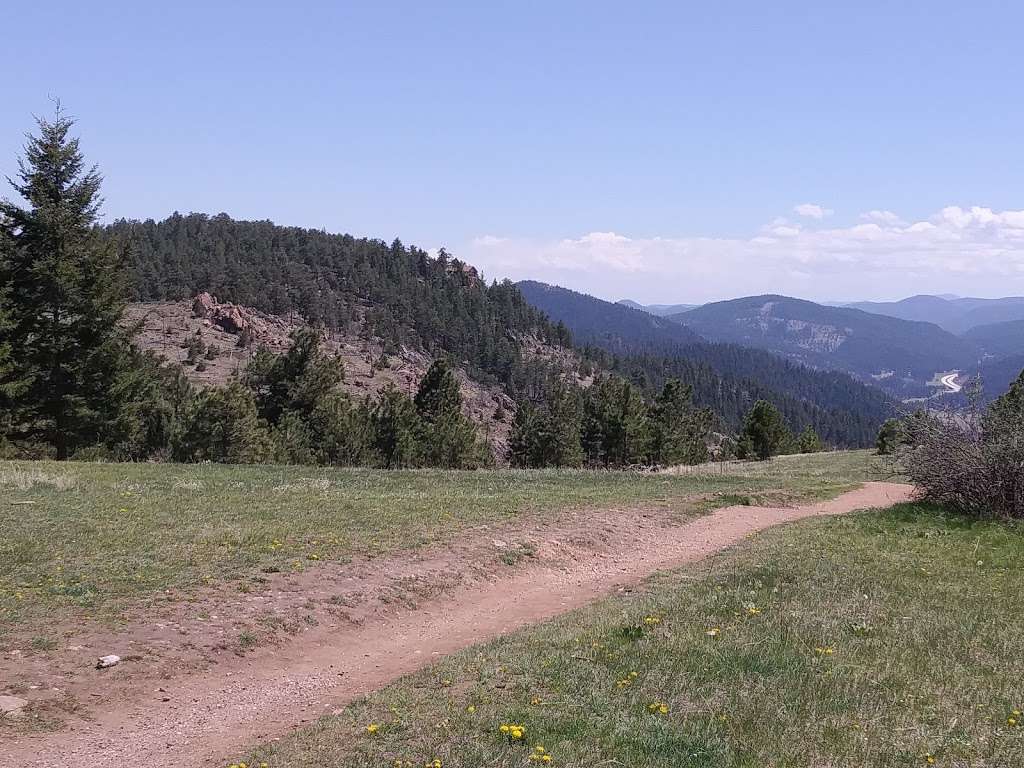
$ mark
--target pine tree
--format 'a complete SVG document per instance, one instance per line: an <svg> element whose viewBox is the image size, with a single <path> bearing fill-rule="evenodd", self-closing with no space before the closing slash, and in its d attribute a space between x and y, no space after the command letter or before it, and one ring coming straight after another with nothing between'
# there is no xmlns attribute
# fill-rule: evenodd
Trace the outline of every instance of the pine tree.
<svg viewBox="0 0 1024 768"><path fill-rule="evenodd" d="M10 346L9 363L23 383L13 388L10 371L0 379L8 401L11 441L52 445L57 458L65 459L80 447L97 443L119 409L110 384L125 363L129 348L127 334L117 326L124 309L121 258L115 242L101 239L95 228L100 204L101 176L95 167L87 169L77 140L69 135L73 122L58 109L54 121L38 120L39 136L29 136L13 188L27 203L26 208L6 199L0 202L0 225L8 242L0 270L0 289L5 292L4 306L10 327L4 334L4 343Z"/></svg>
<svg viewBox="0 0 1024 768"><path fill-rule="evenodd" d="M766 460L777 454L787 434L787 430L783 422L781 414L773 404L764 400L759 400L753 406L746 417L740 439L741 451L745 458L755 457L759 460Z"/></svg>
<svg viewBox="0 0 1024 768"><path fill-rule="evenodd" d="M545 466L544 458L540 450L541 440L547 437L548 429L545 416L529 402L524 402L517 407L512 424L507 458L511 466L519 468L535 468Z"/></svg>
<svg viewBox="0 0 1024 768"><path fill-rule="evenodd" d="M548 422L545 438L547 455L545 466L579 467L583 461L583 451L581 441L581 434L583 411L582 399L577 387L564 381L556 376L548 388L547 401Z"/></svg>
<svg viewBox="0 0 1024 768"><path fill-rule="evenodd" d="M173 448L175 460L189 462L209 461L225 463L258 463L270 459L273 447L265 423L259 417L255 401L251 391L235 380L227 386L204 390L190 403L190 410L185 419L185 426L175 437Z"/></svg>
<svg viewBox="0 0 1024 768"><path fill-rule="evenodd" d="M649 410L650 438L649 460L653 463L665 465L702 463L708 460L708 450L707 445L713 417L710 411L695 408L692 401L692 387L683 384L677 379L671 379L666 382Z"/></svg>
<svg viewBox="0 0 1024 768"><path fill-rule="evenodd" d="M642 461L648 440L646 406L640 393L630 382L615 376L605 376L591 386L585 397L582 433L582 443L589 463L607 466L624 466Z"/></svg>
<svg viewBox="0 0 1024 768"><path fill-rule="evenodd" d="M899 442L901 428L899 420L891 417L884 422L878 432L876 443L876 450L881 455L890 455L894 453Z"/></svg>
<svg viewBox="0 0 1024 768"><path fill-rule="evenodd" d="M443 360L436 360L430 367L420 383L414 401L419 420L419 440L422 452L421 459L426 465L447 468L458 468L475 466L482 461L481 451L483 447L478 443L474 424L461 412L461 396L458 382L448 363Z"/></svg>
<svg viewBox="0 0 1024 768"><path fill-rule="evenodd" d="M824 446L819 436L812 426L808 425L802 432L797 440L799 452L804 454L820 452L824 450Z"/></svg>
<svg viewBox="0 0 1024 768"><path fill-rule="evenodd" d="M260 349L247 367L243 379L247 386L254 392L261 417L274 425L286 412L295 412L301 419L308 420L320 402L335 390L344 379L343 367L339 358L324 354L320 347L320 333L314 329L305 327L291 333L291 347L282 355L274 355L264 348Z"/></svg>
<svg viewBox="0 0 1024 768"><path fill-rule="evenodd" d="M9 335L13 328L10 315L10 310L7 303L10 297L10 290L6 284L0 283L0 443L6 440L6 435L12 427L13 403L29 384L29 380L18 371L12 360L12 350ZM7 274L12 253L13 245L4 228L0 227L0 275Z"/></svg>
<svg viewBox="0 0 1024 768"><path fill-rule="evenodd" d="M397 469L417 466L420 459L420 446L417 438L420 428L419 418L415 405L409 397L391 385L381 392L376 403L372 409L371 420L373 431L373 444L381 465L385 468Z"/></svg>

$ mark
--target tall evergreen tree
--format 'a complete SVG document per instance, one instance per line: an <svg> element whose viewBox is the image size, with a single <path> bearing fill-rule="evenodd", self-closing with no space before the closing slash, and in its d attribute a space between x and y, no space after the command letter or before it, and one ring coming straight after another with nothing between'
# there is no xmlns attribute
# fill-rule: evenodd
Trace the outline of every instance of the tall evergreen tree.
<svg viewBox="0 0 1024 768"><path fill-rule="evenodd" d="M549 386L547 397L548 427L546 438L547 466L579 467L583 461L583 450L581 442L581 433L583 413L583 405L581 395L577 386L566 382L559 376L555 376Z"/></svg>
<svg viewBox="0 0 1024 768"><path fill-rule="evenodd" d="M11 370L0 375L12 424L8 435L13 442L49 444L61 460L71 455L78 447L98 443L119 409L111 384L125 362L129 348L127 334L117 325L124 311L121 260L116 242L101 239L95 227L100 206L101 176L95 167L87 168L76 138L69 136L73 123L58 109L54 121L38 120L39 135L30 135L12 187L25 202L25 207L6 198L0 202L0 224L4 231L6 256L0 263L0 288L6 295L2 302L10 327L4 333ZM23 381L12 387L15 375Z"/></svg>
<svg viewBox="0 0 1024 768"><path fill-rule="evenodd" d="M900 420L891 417L884 422L878 432L876 440L876 450L881 455L889 455L894 454L899 443L901 428Z"/></svg>
<svg viewBox="0 0 1024 768"><path fill-rule="evenodd" d="M739 443L745 458L755 457L759 460L766 460L777 454L788 433L779 410L770 402L760 399L752 407L745 420Z"/></svg>
<svg viewBox="0 0 1024 768"><path fill-rule="evenodd" d="M225 463L259 463L268 460L272 454L271 441L264 422L259 418L255 400L251 391L235 380L225 387L217 387L204 390L192 401L189 414L185 418L185 427L176 435L173 449L177 461L209 461Z"/></svg>
<svg viewBox="0 0 1024 768"><path fill-rule="evenodd" d="M646 406L639 390L627 381L615 376L604 376L590 387L585 397L582 433L582 443L589 463L607 466L622 466L642 461L648 438L647 433Z"/></svg>
<svg viewBox="0 0 1024 768"><path fill-rule="evenodd" d="M275 355L264 349L259 350L245 371L244 381L254 392L261 417L273 425L287 412L295 413L305 420L309 419L318 405L337 388L344 378L343 367L339 358L324 354L320 347L320 333L306 326L291 333L291 347L282 355Z"/></svg>
<svg viewBox="0 0 1024 768"><path fill-rule="evenodd" d="M692 387L685 385L677 379L670 379L664 385L649 410L650 438L650 459L653 463L666 465L677 464L697 464L708 460L708 450L707 445L714 414L705 409L697 409L692 403Z"/></svg>
<svg viewBox="0 0 1024 768"><path fill-rule="evenodd" d="M824 451L824 446L816 431L809 424L798 437L798 449L800 453L814 453Z"/></svg>
<svg viewBox="0 0 1024 768"><path fill-rule="evenodd" d="M581 440L582 402L578 388L555 376L549 383L543 404L538 407L527 401L519 404L513 421L508 456L510 463L517 467L541 467L556 466L579 467L583 459Z"/></svg>
<svg viewBox="0 0 1024 768"><path fill-rule="evenodd" d="M420 428L419 418L415 405L407 395L391 385L379 393L378 399L372 410L371 418L374 448L383 467L394 469L414 467L418 464L420 456L420 446L417 438Z"/></svg>
<svg viewBox="0 0 1024 768"><path fill-rule="evenodd" d="M458 468L472 466L482 461L482 446L478 443L474 425L461 411L461 396L458 382L449 364L443 360L436 360L421 380L414 401L419 418L422 459L427 465L446 468Z"/></svg>
<svg viewBox="0 0 1024 768"><path fill-rule="evenodd" d="M0 283L0 442L5 441L7 432L11 429L13 413L12 403L29 383L28 379L24 378L16 368L12 360L12 352L10 340L10 333L13 327L7 302L10 294L9 286ZM4 228L0 226L0 275L5 274L8 269L7 265L12 257L13 245Z"/></svg>
<svg viewBox="0 0 1024 768"><path fill-rule="evenodd" d="M509 440L508 459L511 466L519 468L535 468L547 466L547 458L543 449L550 430L546 414L529 402L524 402L517 407L513 421Z"/></svg>

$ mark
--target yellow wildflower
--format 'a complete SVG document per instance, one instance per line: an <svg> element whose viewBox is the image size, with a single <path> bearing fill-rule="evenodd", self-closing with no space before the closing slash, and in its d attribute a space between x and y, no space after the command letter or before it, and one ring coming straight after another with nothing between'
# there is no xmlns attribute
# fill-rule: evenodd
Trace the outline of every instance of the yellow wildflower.
<svg viewBox="0 0 1024 768"><path fill-rule="evenodd" d="M372 723L366 726L366 732L371 735L376 733L379 729L379 725L375 723Z"/></svg>

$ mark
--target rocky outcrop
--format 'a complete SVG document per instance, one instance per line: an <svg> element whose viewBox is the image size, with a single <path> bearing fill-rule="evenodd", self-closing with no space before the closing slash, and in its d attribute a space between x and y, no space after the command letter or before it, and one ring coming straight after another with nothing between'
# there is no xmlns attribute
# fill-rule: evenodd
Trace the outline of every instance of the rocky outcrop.
<svg viewBox="0 0 1024 768"><path fill-rule="evenodd" d="M266 319L258 312L249 308L229 303L220 303L211 293L203 292L193 300L192 311L195 317L203 319L229 333L237 335L247 332L252 335L258 336L266 332L268 324Z"/></svg>

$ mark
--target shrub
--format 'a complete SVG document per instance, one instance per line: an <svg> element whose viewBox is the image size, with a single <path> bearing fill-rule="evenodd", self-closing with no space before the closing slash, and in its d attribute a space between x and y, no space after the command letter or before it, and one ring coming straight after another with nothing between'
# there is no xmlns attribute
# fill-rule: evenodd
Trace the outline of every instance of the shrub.
<svg viewBox="0 0 1024 768"><path fill-rule="evenodd" d="M1008 391L981 413L975 405L968 414L919 412L904 420L900 442L895 451L897 467L912 479L926 498L976 517L1024 518L1024 372Z"/></svg>

